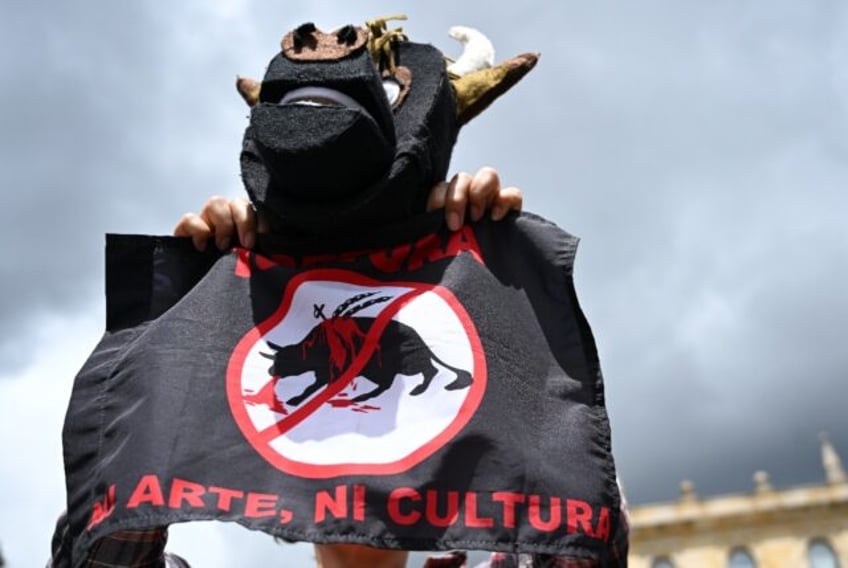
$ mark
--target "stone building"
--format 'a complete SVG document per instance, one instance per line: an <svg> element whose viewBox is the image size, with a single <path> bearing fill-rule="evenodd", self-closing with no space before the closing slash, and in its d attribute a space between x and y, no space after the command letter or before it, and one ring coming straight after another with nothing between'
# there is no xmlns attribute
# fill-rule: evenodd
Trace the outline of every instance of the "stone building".
<svg viewBox="0 0 848 568"><path fill-rule="evenodd" d="M681 498L675 502L650 504L631 508L631 544L629 562L631 568L848 568L848 481L838 454L824 435L821 444L822 459L825 475L824 483L777 490L772 487L765 472L754 473L754 489L751 493L699 498L691 482L681 483Z"/></svg>

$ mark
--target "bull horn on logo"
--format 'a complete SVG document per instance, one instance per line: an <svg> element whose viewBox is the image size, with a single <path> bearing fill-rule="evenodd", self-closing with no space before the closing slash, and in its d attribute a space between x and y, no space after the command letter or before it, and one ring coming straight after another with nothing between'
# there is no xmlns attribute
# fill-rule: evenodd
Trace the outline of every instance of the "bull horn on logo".
<svg viewBox="0 0 848 568"><path fill-rule="evenodd" d="M540 55L536 53L524 53L494 66L494 49L487 37L475 29L460 26L450 28L449 35L464 44L463 54L447 68L455 94L457 109L457 118L460 125L466 124L514 85L535 66Z"/></svg>

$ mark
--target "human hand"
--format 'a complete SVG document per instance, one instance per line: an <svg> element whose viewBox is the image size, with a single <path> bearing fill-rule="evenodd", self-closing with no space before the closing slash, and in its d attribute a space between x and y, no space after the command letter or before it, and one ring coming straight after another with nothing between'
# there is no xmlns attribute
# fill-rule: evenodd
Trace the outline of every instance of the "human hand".
<svg viewBox="0 0 848 568"><path fill-rule="evenodd" d="M195 248L201 251L206 249L208 240L214 236L216 247L221 250L225 250L231 246L233 235L237 234L239 243L246 248L252 248L255 243L257 232L264 228L262 223L258 220L255 211L249 201L242 197L230 200L224 197L214 196L208 199L201 209L199 214L187 213L181 217L174 230L174 235L181 237L191 237Z"/></svg>
<svg viewBox="0 0 848 568"><path fill-rule="evenodd" d="M493 220L501 220L511 210L521 210L523 199L522 191L515 187L502 188L497 171L489 167L482 167L473 177L466 173L459 173L448 182L441 182L432 188L426 208L432 210L444 207L447 225L452 231L461 228L467 214L474 221L479 220L487 210ZM265 232L266 226L246 198L227 199L218 195L208 199L199 213L188 213L182 216L174 230L174 236L191 237L196 248L202 251L206 249L208 240L214 236L216 247L224 251L231 246L233 237L237 233L239 242L244 248L252 248L255 243L257 233Z"/></svg>
<svg viewBox="0 0 848 568"><path fill-rule="evenodd" d="M432 189L427 204L428 211L444 207L447 226L452 230L461 229L467 213L474 222L482 218L486 211L490 211L491 218L496 221L503 219L510 210L520 211L523 203L523 193L516 187L502 188L497 171L490 167L482 167L473 177L464 172L456 174L449 182L441 182Z"/></svg>

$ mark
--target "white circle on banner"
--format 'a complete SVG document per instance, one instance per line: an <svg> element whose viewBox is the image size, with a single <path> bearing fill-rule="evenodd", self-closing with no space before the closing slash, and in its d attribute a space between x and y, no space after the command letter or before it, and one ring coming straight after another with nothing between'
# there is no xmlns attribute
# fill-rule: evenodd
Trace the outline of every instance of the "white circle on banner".
<svg viewBox="0 0 848 568"><path fill-rule="evenodd" d="M463 428L479 406L486 384L485 358L475 327L461 304L449 290L437 285L403 282L378 282L351 271L316 268L291 280L275 313L244 336L231 356L227 377L230 408L244 435L264 458L283 471L304 477L322 478L356 474L389 474L405 471L445 445Z"/></svg>

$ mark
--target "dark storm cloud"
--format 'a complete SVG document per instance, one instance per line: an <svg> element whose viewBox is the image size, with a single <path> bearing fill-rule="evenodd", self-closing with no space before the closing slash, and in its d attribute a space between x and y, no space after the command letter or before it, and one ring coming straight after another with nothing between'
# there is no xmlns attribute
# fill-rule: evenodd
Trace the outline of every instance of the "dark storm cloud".
<svg viewBox="0 0 848 568"><path fill-rule="evenodd" d="M827 430L837 447L848 448L842 383L847 360L839 346L848 331L848 231L843 220L846 207L845 84L833 49L845 45L845 11L790 8L781 4L761 8L695 9L685 12L619 8L613 21L568 20L571 33L561 34L566 72L557 89L535 89L539 109L561 106L563 120L545 126L543 113L532 131L551 142L527 163L556 164L560 196L550 201L539 198L542 209L584 238L577 269L582 299L598 335L606 373L619 464L631 497L636 501L675 498L677 481L692 477L705 493L748 490L753 470L767 467L778 482L820 481L816 432Z"/></svg>
<svg viewBox="0 0 848 568"><path fill-rule="evenodd" d="M198 206L203 195L231 192L238 187L236 162L238 138L217 136L216 130L241 120L245 113L238 105L231 86L236 67L224 46L211 42L201 52L191 53L190 25L203 26L200 18L181 18L177 8L168 8L173 20L155 16L145 4L92 3L85 6L59 3L19 2L3 7L3 88L0 92L3 123L0 139L0 181L4 189L4 207L0 209L5 255L2 271L4 292L0 305L0 369L27 361L18 346L30 323L39 316L60 315L81 308L81 300L100 290L103 234L108 231L124 232L167 231L182 211ZM230 163L205 159L205 155L220 154L222 137L234 157ZM228 97L232 103L230 115L218 111ZM227 73L211 71L221 65Z"/></svg>
<svg viewBox="0 0 848 568"><path fill-rule="evenodd" d="M334 26L389 12L385 6L327 9L287 6L284 15L276 8L256 7L255 20L240 20L240 2L223 2L210 7L194 2L163 8L153 2L135 2L127 6L98 0L83 6L42 2L4 3L1 26L4 48L0 51L3 73L0 101L3 127L0 133L0 182L4 188L4 206L0 211L0 227L9 251L0 274L5 289L0 304L0 369L11 371L31 361L23 345L39 318L61 316L88 307L102 288L102 250L104 232L168 233L181 213L196 209L211 194L239 195L238 156L247 110L232 86L237 72L260 77L287 27L311 19ZM445 38L449 23L438 20L436 37ZM426 39L427 22L423 17L418 28Z"/></svg>
<svg viewBox="0 0 848 568"><path fill-rule="evenodd" d="M4 189L4 206L0 211L0 228L9 253L0 273L5 291L0 304L0 369L13 370L28 362L30 356L22 347L37 318L59 316L90 306L87 300L101 291L103 233L110 232L168 233L181 213L197 209L208 195L242 195L237 160L248 110L233 88L236 74L261 75L287 27L323 15L310 8L287 6L284 14L269 6L253 20L241 20L240 2L190 3L164 7L154 2L134 2L125 6L101 0L81 5L41 2L11 2L2 6L0 61L4 72L0 101L3 128L0 132L0 182ZM360 9L328 10L329 25L359 21L385 11Z"/></svg>
<svg viewBox="0 0 848 568"><path fill-rule="evenodd" d="M507 180L525 188L528 207L542 212L583 238L577 265L579 294L597 335L606 377L617 459L631 500L675 499L679 480L692 477L703 495L750 490L753 471L767 468L778 485L822 480L817 432L829 431L836 448L848 453L848 422L841 407L846 360L840 345L848 334L848 234L845 223L848 146L846 140L848 84L841 60L848 51L848 10L833 1L813 8L788 2L719 4L609 3L554 8L513 22L524 30L543 30L541 63L523 85L520 98L503 100L513 125L506 134L502 122L482 123L483 139L497 141L470 149L460 143L460 154L499 167Z"/></svg>
<svg viewBox="0 0 848 568"><path fill-rule="evenodd" d="M579 294L597 336L605 374L618 466L632 501L676 498L679 480L693 478L700 495L750 490L753 471L768 469L776 486L820 481L817 433L827 430L836 448L848 459L848 424L844 412L848 325L848 138L848 9L841 2L725 2L553 3L453 3L426 11L374 2L361 5L232 6L235 17L209 15L211 7L93 2L89 11L58 4L20 2L2 7L0 174L5 204L0 210L5 256L0 326L0 371L23 362L24 323L40 315L73 313L99 301L103 232L167 232L181 212L195 208L211 193L238 194L237 158L246 110L232 92L235 73L260 74L285 29L311 19L325 28L407 9L411 21L403 25L415 41L430 41L455 55L459 50L444 33L453 24L475 25L492 37L501 59L523 51L541 51L541 63L523 82L462 131L452 170L496 165L505 181L523 187L527 205L583 238L576 268Z"/></svg>

